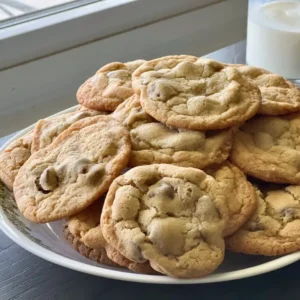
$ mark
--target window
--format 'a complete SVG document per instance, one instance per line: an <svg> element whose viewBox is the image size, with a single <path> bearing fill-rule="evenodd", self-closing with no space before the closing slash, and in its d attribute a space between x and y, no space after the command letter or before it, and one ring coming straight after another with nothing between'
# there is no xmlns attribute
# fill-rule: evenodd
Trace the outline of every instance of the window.
<svg viewBox="0 0 300 300"><path fill-rule="evenodd" d="M0 0L0 28L2 28L30 20L51 14L61 11L87 4L92 2L96 2L96 0Z"/></svg>

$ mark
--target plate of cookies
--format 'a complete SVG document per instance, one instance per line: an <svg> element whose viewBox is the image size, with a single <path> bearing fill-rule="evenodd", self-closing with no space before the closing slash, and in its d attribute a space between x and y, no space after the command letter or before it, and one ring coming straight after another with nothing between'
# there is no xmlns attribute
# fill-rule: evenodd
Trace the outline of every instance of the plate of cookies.
<svg viewBox="0 0 300 300"><path fill-rule="evenodd" d="M79 87L77 94L78 105L42 120L20 132L3 146L0 153L0 229L21 246L34 254L59 265L93 275L122 280L148 283L177 284L208 283L244 278L272 271L292 263L300 259L300 88L278 75L252 66L225 64L213 60L186 55L175 55L158 58L150 61L140 60L124 63L116 62L105 65Z"/></svg>

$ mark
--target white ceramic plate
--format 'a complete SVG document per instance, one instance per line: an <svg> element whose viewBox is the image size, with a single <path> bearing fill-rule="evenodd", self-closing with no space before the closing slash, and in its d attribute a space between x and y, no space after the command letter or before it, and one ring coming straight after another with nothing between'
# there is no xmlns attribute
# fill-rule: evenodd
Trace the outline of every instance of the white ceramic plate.
<svg viewBox="0 0 300 300"><path fill-rule="evenodd" d="M44 259L56 264L85 273L103 277L128 281L148 283L167 284L187 284L206 283L226 281L244 278L261 274L275 270L290 264L300 259L300 252L295 253L275 258L271 258L259 256L251 256L227 252L223 264L212 275L199 279L174 279L166 276L137 274L121 268L109 267L96 263L83 257L73 249L64 238L62 231L62 221L45 224L34 224L24 218L18 211L12 194L0 183L0 229L11 239L25 249L34 254ZM34 124L19 133L10 140L2 147L0 151L2 151L15 140L34 128ZM77 106L61 112L59 114L70 112L75 110Z"/></svg>

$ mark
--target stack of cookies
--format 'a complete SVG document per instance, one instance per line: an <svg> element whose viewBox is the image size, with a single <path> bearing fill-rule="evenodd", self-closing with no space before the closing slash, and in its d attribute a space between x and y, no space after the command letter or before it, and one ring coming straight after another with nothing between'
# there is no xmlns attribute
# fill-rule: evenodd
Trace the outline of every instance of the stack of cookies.
<svg viewBox="0 0 300 300"><path fill-rule="evenodd" d="M0 179L13 191L19 211L32 222L43 223L64 219L63 230L67 239L78 252L102 264L124 267L143 274L162 274L179 278L198 278L212 273L224 261L225 249L248 254L273 256L285 254L300 250L300 91L298 87L278 75L251 66L223 64L219 62L187 55L161 57L150 61L138 60L126 63L111 63L101 68L78 89L77 98L80 105L77 111L38 121L33 131L11 144L0 156Z"/></svg>

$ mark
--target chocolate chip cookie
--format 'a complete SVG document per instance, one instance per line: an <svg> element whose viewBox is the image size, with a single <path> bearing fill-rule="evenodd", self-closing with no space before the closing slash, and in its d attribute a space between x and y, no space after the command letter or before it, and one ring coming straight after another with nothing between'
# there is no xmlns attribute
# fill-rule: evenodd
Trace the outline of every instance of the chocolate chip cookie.
<svg viewBox="0 0 300 300"><path fill-rule="evenodd" d="M300 250L300 186L293 185L284 187L277 185L266 185L262 183L260 187L256 187L256 191L258 199L258 207L256 212L252 218L239 230L231 236L226 238L226 247L230 250L247 254L273 256L286 254Z"/></svg>
<svg viewBox="0 0 300 300"><path fill-rule="evenodd" d="M185 129L170 128L154 120L151 116L144 112L139 100L139 96L135 95L121 103L112 116L127 126L130 132L132 148L129 165L134 166L156 163L165 163L188 167L203 168L210 165L222 163L229 155L231 147L233 133L236 129L228 129L220 131L211 131L207 132L187 130Z"/></svg>
<svg viewBox="0 0 300 300"><path fill-rule="evenodd" d="M224 257L224 250L223 231L228 217L228 213L222 189L216 180L202 171L194 168L184 168L171 165L160 164L136 167L115 179L112 184L106 197L101 218L101 226L104 237L110 245L123 254L126 258L139 263L143 263L149 261L151 266L157 271L174 277L185 278L197 278L213 272L221 263Z"/></svg>
<svg viewBox="0 0 300 300"><path fill-rule="evenodd" d="M0 153L0 179L11 191L13 188L13 184L16 176L19 170L28 159L31 154L32 141L33 137L33 133L31 130L29 133L22 137L16 140L7 147L4 151Z"/></svg>
<svg viewBox="0 0 300 300"><path fill-rule="evenodd" d="M257 207L257 197L254 189L243 173L239 169L228 162L224 162L222 165L208 168L205 169L205 172L214 177L220 184L224 190L223 192L226 197L226 202L228 206L229 214L229 218L228 222L224 231L224 236L230 235L236 231L246 222L250 219L255 212Z"/></svg>
<svg viewBox="0 0 300 300"><path fill-rule="evenodd" d="M34 130L32 146L32 151L33 153L50 145L57 136L77 121L85 118L102 114L106 114L105 112L101 112L93 110L84 110L86 111L81 111L64 114L52 117L53 118L39 120L36 125Z"/></svg>
<svg viewBox="0 0 300 300"><path fill-rule="evenodd" d="M235 68L230 66L226 66L218 62L202 58L196 59L188 59L175 56L173 57L165 57L151 61L145 63L133 73L133 85L135 90L140 94L140 98L143 109L154 118L167 125L177 127L195 130L214 130L228 128L242 123L255 115L261 104L261 94L258 88L250 79L243 75Z"/></svg>
<svg viewBox="0 0 300 300"><path fill-rule="evenodd" d="M296 85L289 81L285 79L281 76L262 69L251 66L243 65L235 66L239 72L253 80L255 84L259 87L262 97L262 103L258 113L265 115L281 115L300 111L300 89Z"/></svg>
<svg viewBox="0 0 300 300"><path fill-rule="evenodd" d="M230 156L230 160L243 171L247 174L257 178L268 182L294 184L300 184L300 113L283 116L258 116L247 122L240 129L235 136L233 143L232 151Z"/></svg>
<svg viewBox="0 0 300 300"><path fill-rule="evenodd" d="M137 60L125 63L117 62L110 63L104 66L97 71L96 74L81 85L77 92L77 99L79 103L88 108L103 111L114 111L118 105L128 98L133 95L131 76L134 70L135 70L146 61L143 60Z"/></svg>
<svg viewBox="0 0 300 300"><path fill-rule="evenodd" d="M113 179L119 175L126 166L130 155L130 138L127 129L117 121L107 116L95 116L78 121L59 135L51 145L34 153L27 161L19 171L14 183L14 193L18 208L23 215L31 221L41 223L53 221L73 215L90 205L106 192Z"/></svg>
<svg viewBox="0 0 300 300"><path fill-rule="evenodd" d="M150 266L148 262L140 264L131 261L127 259L119 252L108 244L104 238L102 232L100 225L100 218L103 205L104 199L103 197L84 210L68 219L65 223L63 228L66 239L72 244L73 248L84 256L96 261L101 264L126 267L131 270L140 273L149 274L153 274L154 270Z"/></svg>
<svg viewBox="0 0 300 300"><path fill-rule="evenodd" d="M99 199L89 207L77 214L73 216L66 221L63 226L63 230L66 238L76 251L85 256L101 264L116 266L118 265L111 260L107 257L106 250L105 251L106 242L102 234L100 226L100 216L102 209L104 199Z"/></svg>

